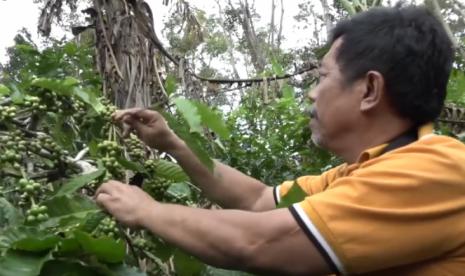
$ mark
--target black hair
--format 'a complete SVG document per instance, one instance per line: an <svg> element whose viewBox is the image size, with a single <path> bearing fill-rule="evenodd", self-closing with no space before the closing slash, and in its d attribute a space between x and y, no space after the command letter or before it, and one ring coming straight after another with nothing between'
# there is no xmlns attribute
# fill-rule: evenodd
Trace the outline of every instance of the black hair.
<svg viewBox="0 0 465 276"><path fill-rule="evenodd" d="M329 41L331 45L336 39L341 38L342 42L336 54L336 61L339 65L347 83L362 77L370 70L377 71L382 74L385 80L385 86L390 102L400 115L409 119L417 125L432 121L438 117L444 104L448 80L452 65L454 54L453 46L451 41L439 20L429 11L424 7L409 6L405 7L398 6L393 8L374 8L338 23L333 30Z"/></svg>

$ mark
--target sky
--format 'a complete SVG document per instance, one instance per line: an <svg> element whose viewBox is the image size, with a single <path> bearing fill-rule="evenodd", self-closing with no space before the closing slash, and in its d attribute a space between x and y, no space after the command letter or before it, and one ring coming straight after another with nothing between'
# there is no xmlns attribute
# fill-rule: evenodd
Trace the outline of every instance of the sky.
<svg viewBox="0 0 465 276"><path fill-rule="evenodd" d="M6 63L5 49L13 44L13 38L21 28L26 28L32 35L34 40L39 40L37 33L37 23L40 12L40 5L32 3L32 0L0 0L0 63ZM292 45L294 47L303 46L305 42L293 26L294 19L293 18L298 12L297 1L286 1L285 6L283 32L286 36L284 47ZM163 21L171 13L167 6L162 5L162 0L146 0L151 6L155 15L155 28L158 36L162 36L161 30L163 26ZM271 16L271 1L267 0L260 0L250 1L249 3L255 2L255 6L262 19L257 26L264 26L269 23ZM215 0L188 0L191 5L206 11L208 13L214 13L218 9ZM64 35L63 30L52 30L52 34L58 38ZM279 16L280 8L278 5L276 12L275 16ZM279 1L276 2L279 6Z"/></svg>

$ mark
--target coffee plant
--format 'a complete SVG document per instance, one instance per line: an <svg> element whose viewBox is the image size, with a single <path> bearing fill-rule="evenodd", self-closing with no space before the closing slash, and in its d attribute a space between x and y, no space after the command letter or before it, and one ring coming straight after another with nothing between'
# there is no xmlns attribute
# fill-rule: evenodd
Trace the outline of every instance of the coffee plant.
<svg viewBox="0 0 465 276"><path fill-rule="evenodd" d="M33 44L18 44L13 50L14 62L10 68L6 68L0 92L0 275L28 276L37 275L217 275L228 272L210 267L145 231L126 228L96 206L92 198L99 185L110 179L114 179L140 186L158 201L201 207L206 202L177 164L143 144L136 136L122 137L119 128L112 123L111 114L117 109L100 94L99 81L88 66L91 56L88 49L71 43L58 43L52 48L39 51ZM229 134L220 116L203 104L180 98L173 98L173 110L166 110L164 114L173 130L179 134L205 164L211 168L213 163L205 149L214 142L203 137L205 130L214 131L218 137L227 138Z"/></svg>

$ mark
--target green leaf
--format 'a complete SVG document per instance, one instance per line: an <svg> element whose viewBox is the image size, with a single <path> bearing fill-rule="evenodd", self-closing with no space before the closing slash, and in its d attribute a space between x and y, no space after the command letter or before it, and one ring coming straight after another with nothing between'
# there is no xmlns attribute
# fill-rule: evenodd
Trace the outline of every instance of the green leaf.
<svg viewBox="0 0 465 276"><path fill-rule="evenodd" d="M99 225L102 220L107 217L108 217L108 214L102 211L94 213L89 213L79 227L79 230L89 233L93 232Z"/></svg>
<svg viewBox="0 0 465 276"><path fill-rule="evenodd" d="M273 59L272 62L272 70L274 75L278 76L282 76L284 74L284 70L282 66L277 60Z"/></svg>
<svg viewBox="0 0 465 276"><path fill-rule="evenodd" d="M13 243L12 247L16 249L27 251L38 252L42 252L42 251L51 249L56 246L61 239L58 237L52 234L47 234L49 235L38 235L30 237L25 238Z"/></svg>
<svg viewBox="0 0 465 276"><path fill-rule="evenodd" d="M340 0L340 2L345 10L347 11L350 16L351 14L351 16L356 14L356 11L353 5L352 4L349 0Z"/></svg>
<svg viewBox="0 0 465 276"><path fill-rule="evenodd" d="M43 236L41 235L46 236L48 232L37 229L36 227L19 226L17 227L12 227L8 228L1 233L0 238L0 248L8 249L8 248L12 247L13 244L21 240L26 239L32 237Z"/></svg>
<svg viewBox="0 0 465 276"><path fill-rule="evenodd" d="M202 137L200 133L196 132L193 133L188 131L188 130L176 121L175 117L168 113L162 112L163 116L173 130L187 145L199 159L209 170L213 170L213 166L214 164L206 150L201 146Z"/></svg>
<svg viewBox="0 0 465 276"><path fill-rule="evenodd" d="M219 114L215 112L206 105L200 102L196 102L193 104L195 104L198 110L199 115L200 113L202 123L219 135L222 139L229 139L230 137L230 133L225 123Z"/></svg>
<svg viewBox="0 0 465 276"><path fill-rule="evenodd" d="M190 188L188 183L186 182L177 182L179 183L174 183L170 185L166 192L167 193L177 198L187 198L191 197L192 191L191 193L191 188Z"/></svg>
<svg viewBox="0 0 465 276"><path fill-rule="evenodd" d="M18 89L16 85L11 85L13 92L11 95L12 102L16 104L21 103L22 103L26 95L21 91Z"/></svg>
<svg viewBox="0 0 465 276"><path fill-rule="evenodd" d="M36 276L40 274L41 269L45 262L52 259L51 253L45 254L37 254L27 253L19 251L13 250L9 250L4 257L0 258L0 276Z"/></svg>
<svg viewBox="0 0 465 276"><path fill-rule="evenodd" d="M95 203L95 202L83 196L77 195L72 196L68 195L64 195L62 196L57 196L43 202L44 205L48 207L48 213L50 217L48 220L40 224L41 228L56 226L63 223L68 224L73 224L77 222L83 222L83 220L88 214L99 212L100 210Z"/></svg>
<svg viewBox="0 0 465 276"><path fill-rule="evenodd" d="M2 84L0 84L0 96L8 95L11 92L9 88Z"/></svg>
<svg viewBox="0 0 465 276"><path fill-rule="evenodd" d="M98 259L104 262L113 263L118 263L124 260L126 248L124 242L115 240L111 238L104 236L100 238L95 238L86 233L80 231L76 231L75 236L85 252L95 255Z"/></svg>
<svg viewBox="0 0 465 276"><path fill-rule="evenodd" d="M165 89L168 95L169 96L175 92L177 88L176 78L172 74L168 74L167 78L166 78L164 86L165 86Z"/></svg>
<svg viewBox="0 0 465 276"><path fill-rule="evenodd" d="M202 133L203 131L201 124L201 118L198 112L197 108L193 102L186 99L180 98L176 98L172 101L176 104L177 109L183 117L187 122L190 128L190 131L193 132Z"/></svg>
<svg viewBox="0 0 465 276"><path fill-rule="evenodd" d="M74 87L73 90L73 94L83 101L84 102L88 104L98 113L100 113L105 110L105 106L101 103L97 95L96 90L94 90L90 88Z"/></svg>
<svg viewBox="0 0 465 276"><path fill-rule="evenodd" d="M18 224L22 219L21 213L9 202L4 198L0 198L0 229L7 226L10 226Z"/></svg>
<svg viewBox="0 0 465 276"><path fill-rule="evenodd" d="M176 275L181 276L195 276L200 275L205 268L206 266L194 257L186 254L180 250L176 250L174 254L173 261L176 273Z"/></svg>
<svg viewBox="0 0 465 276"><path fill-rule="evenodd" d="M165 160L161 159L157 161L156 166L155 173L157 176L161 176L163 178L176 182L188 181L190 179L189 178L184 172L180 166L172 162Z"/></svg>
<svg viewBox="0 0 465 276"><path fill-rule="evenodd" d="M71 238L67 238L60 241L58 246L57 251L56 249L57 254L72 254L81 253L81 249L80 244L77 240L76 238L72 237Z"/></svg>
<svg viewBox="0 0 465 276"><path fill-rule="evenodd" d="M90 182L102 176L105 171L105 170L102 166L98 166L100 167L95 171L87 174L77 176L77 177L73 178L68 181L62 186L60 188L56 194L55 196L58 196L69 195L88 184Z"/></svg>
<svg viewBox="0 0 465 276"><path fill-rule="evenodd" d="M51 90L61 95L67 96L71 96L74 88L78 85L79 81L76 79L71 77L67 77L63 80L56 79L42 78L37 78L32 81L32 85L43 88Z"/></svg>
<svg viewBox="0 0 465 276"><path fill-rule="evenodd" d="M126 169L136 172L146 173L146 172L145 168L141 165L135 162L133 162L124 158L118 157L116 159L119 164Z"/></svg>
<svg viewBox="0 0 465 276"><path fill-rule="evenodd" d="M276 207L277 208L285 208L290 206L295 203L301 202L303 200L308 196L297 183L296 180L286 195L282 197L280 202L279 203Z"/></svg>
<svg viewBox="0 0 465 276"><path fill-rule="evenodd" d="M293 87L287 84L285 84L282 89L283 94L283 98L288 99L293 99L295 98L295 94L294 89Z"/></svg>

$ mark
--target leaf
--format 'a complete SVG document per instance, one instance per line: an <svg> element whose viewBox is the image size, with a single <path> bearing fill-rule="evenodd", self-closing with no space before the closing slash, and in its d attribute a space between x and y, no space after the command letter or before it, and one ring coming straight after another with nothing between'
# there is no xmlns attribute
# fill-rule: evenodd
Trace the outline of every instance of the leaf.
<svg viewBox="0 0 465 276"><path fill-rule="evenodd" d="M108 217L108 214L107 214L102 211L94 213L91 213L86 216L85 221L81 224L79 228L80 230L85 232L90 233L96 229L104 218Z"/></svg>
<svg viewBox="0 0 465 276"><path fill-rule="evenodd" d="M56 194L55 196L58 196L69 195L88 184L90 182L102 176L105 171L106 170L102 167L104 166L99 166L99 168L95 171L87 174L81 175L78 176L69 180L62 186L60 188Z"/></svg>
<svg viewBox="0 0 465 276"><path fill-rule="evenodd" d="M202 123L212 130L222 138L220 139L229 139L230 137L230 132L225 123L219 114L215 112L206 105L200 102L195 102L195 104L198 110L199 115L200 113Z"/></svg>
<svg viewBox="0 0 465 276"><path fill-rule="evenodd" d="M83 220L88 214L99 212L100 210L94 202L87 198L83 196L76 195L72 196L68 195L64 195L62 196L57 196L43 202L43 206L44 205L48 207L48 214L50 217L48 220L38 225L43 228L48 227L56 226L60 224L61 221L66 222L69 224L73 223L73 225L77 221L83 222Z"/></svg>
<svg viewBox="0 0 465 276"><path fill-rule="evenodd" d="M63 80L57 79L41 78L37 78L33 80L31 84L35 86L51 90L61 95L66 96L71 96L72 93L74 88L78 85L79 81L76 79L71 77L67 77Z"/></svg>
<svg viewBox="0 0 465 276"><path fill-rule="evenodd" d="M277 60L273 59L272 62L272 70L274 75L278 76L282 76L284 74L284 70L282 66Z"/></svg>
<svg viewBox="0 0 465 276"><path fill-rule="evenodd" d="M2 84L0 84L0 96L4 96L9 94L11 92L9 88Z"/></svg>
<svg viewBox="0 0 465 276"><path fill-rule="evenodd" d="M4 227L9 226L15 225L18 223L22 220L22 216L20 212L9 202L4 198L0 198L0 229Z"/></svg>
<svg viewBox="0 0 465 276"><path fill-rule="evenodd" d="M7 249L11 247L15 243L21 240L26 239L32 237L43 236L41 235L46 236L47 232L45 231L40 230L35 227L21 226L17 226L19 227L12 227L8 228L1 233L0 238L0 248L4 248Z"/></svg>
<svg viewBox="0 0 465 276"><path fill-rule="evenodd" d="M100 238L95 238L86 233L80 231L76 231L75 236L85 252L95 255L98 259L104 262L113 263L118 263L124 260L126 250L125 245L122 241L117 241L111 238L104 236Z"/></svg>
<svg viewBox="0 0 465 276"><path fill-rule="evenodd" d="M97 95L96 91L89 88L75 87L73 89L73 94L84 102L88 104L98 113L100 113L105 110L105 106L101 103Z"/></svg>
<svg viewBox="0 0 465 276"><path fill-rule="evenodd" d="M146 172L145 168L141 165L135 162L133 162L124 158L118 157L116 159L119 164L126 169L136 172L146 173Z"/></svg>
<svg viewBox="0 0 465 276"><path fill-rule="evenodd" d="M16 104L21 103L22 103L25 97L25 94L21 91L18 89L16 85L11 85L13 92L11 95L12 102Z"/></svg>
<svg viewBox="0 0 465 276"><path fill-rule="evenodd" d="M200 141L202 141L201 133L193 132L195 133L190 132L184 127L176 121L175 117L168 113L162 112L163 116L173 130L187 145L199 159L209 170L213 170L213 162L209 156L206 150L201 146Z"/></svg>
<svg viewBox="0 0 465 276"><path fill-rule="evenodd" d="M52 259L51 253L45 254L37 254L27 253L19 251L13 250L9 250L4 257L0 258L0 276L36 276L40 274L41 269L45 262Z"/></svg>
<svg viewBox="0 0 465 276"><path fill-rule="evenodd" d="M295 94L294 89L293 87L287 84L285 84L282 89L283 97L283 98L288 99L293 99L295 98Z"/></svg>
<svg viewBox="0 0 465 276"><path fill-rule="evenodd" d="M200 275L205 268L205 264L202 263L192 256L186 254L180 250L176 250L174 254L173 261L176 273L176 275L181 276L193 276Z"/></svg>
<svg viewBox="0 0 465 276"><path fill-rule="evenodd" d="M203 131L201 124L201 118L198 112L198 110L194 103L186 99L180 98L176 98L172 101L176 104L177 109L183 117L187 122L190 128L190 132L193 132L202 133Z"/></svg>
<svg viewBox="0 0 465 276"><path fill-rule="evenodd" d="M350 0L340 0L340 2L345 10L347 11L350 16L351 14L351 16L356 14L356 11L354 7L351 2L348 1Z"/></svg>
<svg viewBox="0 0 465 276"><path fill-rule="evenodd" d="M166 192L167 193L177 198L187 198L191 197L192 191L191 193L191 188L190 188L188 183L186 182L177 182L179 183L174 183L170 185Z"/></svg>
<svg viewBox="0 0 465 276"><path fill-rule="evenodd" d="M56 246L61 239L55 235L51 234L47 234L49 235L38 235L25 238L18 241L12 244L12 247L15 249L34 252L42 252L42 251L51 249Z"/></svg>
<svg viewBox="0 0 465 276"><path fill-rule="evenodd" d="M286 195L282 197L280 202L279 203L276 207L277 208L285 208L290 206L295 203L301 202L303 200L308 196L297 183L296 180Z"/></svg>
<svg viewBox="0 0 465 276"><path fill-rule="evenodd" d="M164 86L165 86L165 89L168 95L169 96L175 92L177 88L176 78L172 74L168 74L167 78L166 78Z"/></svg>
<svg viewBox="0 0 465 276"><path fill-rule="evenodd" d="M156 166L155 172L157 176L160 176L166 179L176 182L188 181L190 179L189 178L184 172L180 166L172 162L167 161L162 159L161 159L157 161Z"/></svg>

